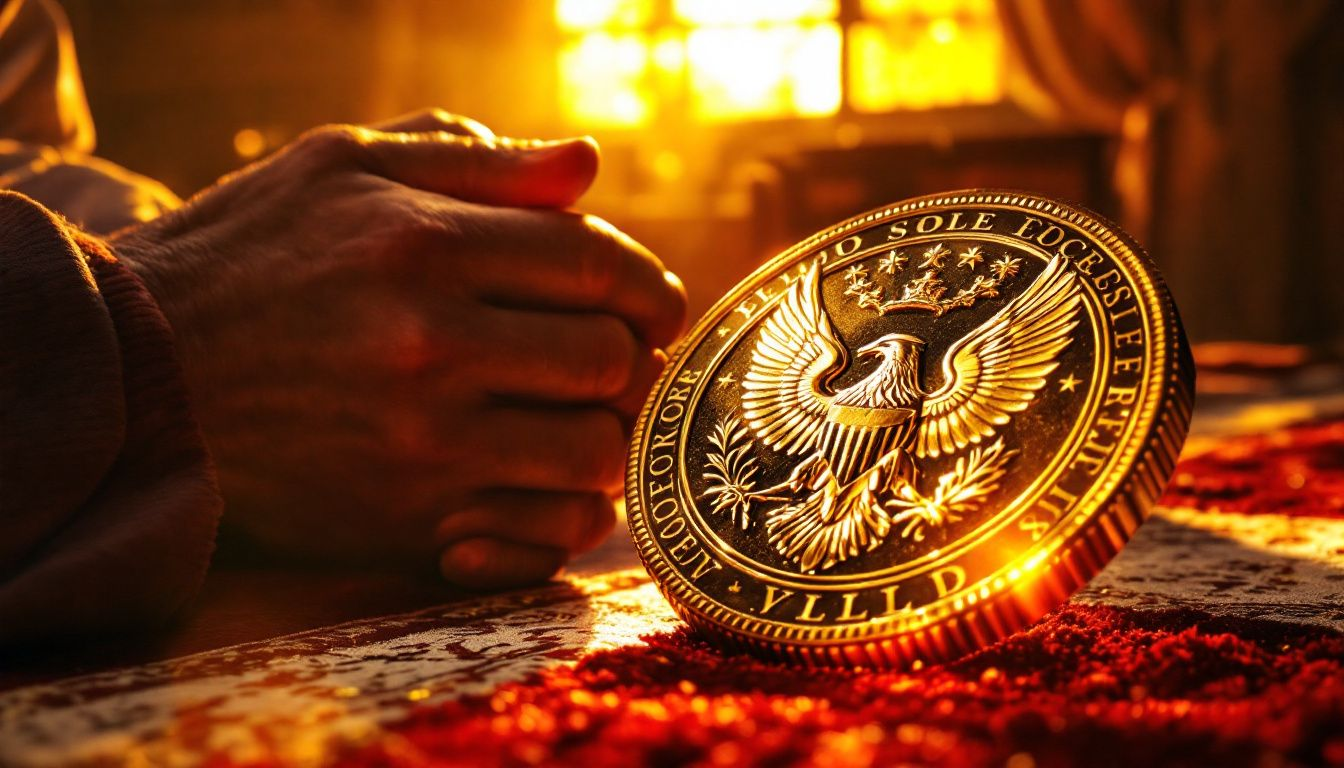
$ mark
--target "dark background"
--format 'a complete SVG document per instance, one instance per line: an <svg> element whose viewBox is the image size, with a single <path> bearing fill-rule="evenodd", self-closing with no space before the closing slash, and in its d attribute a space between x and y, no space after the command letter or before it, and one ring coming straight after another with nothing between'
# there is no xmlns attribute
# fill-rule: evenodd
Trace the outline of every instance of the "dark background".
<svg viewBox="0 0 1344 768"><path fill-rule="evenodd" d="M432 105L478 118L502 134L551 137L593 132L604 145L604 176L584 204L646 242L687 280L694 312L702 311L762 259L822 226L909 195L975 186L1016 187L1082 202L1122 222L1144 242L1167 274L1193 339L1307 343L1313 355L1336 354L1344 316L1344 3L1144 3L1133 6L1153 25L1142 69L1166 72L1143 91L1163 94L1151 126L1150 215L1136 218L1117 198L1116 160L1129 124L1102 125L1063 104L1051 117L1009 98L993 105L859 115L844 107L833 117L702 125L672 112L640 130L602 131L562 117L555 56L561 39L549 1L435 2L428 0L62 0L72 22L99 141L99 154L167 184L184 197L245 162L234 144L240 130L257 131L267 152L315 124L371 121ZM1091 50L1087 36L1107 30L1106 18L1076 30L1080 50ZM670 151L681 165L675 177L657 171L657 163ZM1090 61L1078 61L1078 74L1092 73ZM841 14L855 14L856 3L844 1ZM1067 25L1070 5L1057 9Z"/></svg>

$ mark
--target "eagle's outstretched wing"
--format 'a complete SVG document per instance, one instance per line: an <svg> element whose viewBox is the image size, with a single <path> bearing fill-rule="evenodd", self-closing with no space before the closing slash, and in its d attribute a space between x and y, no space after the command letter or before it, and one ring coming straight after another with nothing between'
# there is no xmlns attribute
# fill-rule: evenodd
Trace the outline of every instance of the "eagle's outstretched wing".
<svg viewBox="0 0 1344 768"><path fill-rule="evenodd" d="M825 390L825 385L844 365L845 353L821 304L819 265L815 261L805 276L795 282L764 324L752 354L750 367L742 382L743 414L750 427L766 445L791 455L799 454L811 448L817 437L832 395Z"/></svg>
<svg viewBox="0 0 1344 768"><path fill-rule="evenodd" d="M1067 268L1066 258L1056 254L1031 286L986 322L953 345L943 360L943 384L926 398L916 446L916 455L936 457L981 441L1010 420L1010 414L1024 410L1058 364L1056 358L1069 343L1081 300L1077 276Z"/></svg>

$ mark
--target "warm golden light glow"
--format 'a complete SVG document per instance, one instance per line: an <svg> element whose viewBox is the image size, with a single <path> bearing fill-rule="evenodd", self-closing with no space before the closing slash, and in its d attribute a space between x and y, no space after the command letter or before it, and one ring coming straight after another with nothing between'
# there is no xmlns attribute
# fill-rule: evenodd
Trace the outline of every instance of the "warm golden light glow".
<svg viewBox="0 0 1344 768"><path fill-rule="evenodd" d="M556 24L570 34L560 53L560 82L564 108L573 122L600 127L637 127L649 124L662 111L673 109L707 122L830 116L839 113L846 99L855 111L872 113L996 102L1002 98L1002 40L992 0L860 0L860 19L840 25L838 0L671 0L669 20L657 19L653 0L556 0ZM848 83L841 80L843 59L848 58Z"/></svg>
<svg viewBox="0 0 1344 768"><path fill-rule="evenodd" d="M930 23L928 28L930 37L937 43L943 45L950 43L956 39L959 29L957 22L953 19L941 18Z"/></svg>
<svg viewBox="0 0 1344 768"><path fill-rule="evenodd" d="M839 110L841 95L840 68L840 36L838 26L833 24L747 28L707 28L689 33L687 49L694 114L707 120L829 115Z"/></svg>
<svg viewBox="0 0 1344 768"><path fill-rule="evenodd" d="M555 13L556 20L561 29L573 31L591 30L611 27L622 28L636 28L647 24L651 18L652 0L556 0Z"/></svg>
<svg viewBox="0 0 1344 768"><path fill-rule="evenodd" d="M685 65L686 56L684 43L682 37L675 33L664 33L654 45L652 53L654 63L660 71L670 75L680 75Z"/></svg>
<svg viewBox="0 0 1344 768"><path fill-rule="evenodd" d="M923 25L865 22L854 23L849 29L850 68L848 90L851 107L860 112L881 112L997 102L1002 98L1002 66L1003 44L996 22L971 23L950 18L940 18Z"/></svg>
<svg viewBox="0 0 1344 768"><path fill-rule="evenodd" d="M616 35L600 32L584 34L565 46L560 53L561 87L562 102L569 117L577 122L601 126L630 127L645 123L651 118L652 108L644 81L648 63L648 47L643 35L635 34Z"/></svg>
<svg viewBox="0 0 1344 768"><path fill-rule="evenodd" d="M832 20L837 14L837 0L673 0L673 13L678 20L692 26L726 26L776 24L785 22Z"/></svg>
<svg viewBox="0 0 1344 768"><path fill-rule="evenodd" d="M681 178L686 167L680 155L671 151L663 151L656 154L652 160L651 169L655 176L666 182L675 182Z"/></svg>
<svg viewBox="0 0 1344 768"><path fill-rule="evenodd" d="M233 138L233 145L236 153L241 159L249 160L257 158L265 151L267 144L265 137L260 131L252 128L245 128L238 131Z"/></svg>
<svg viewBox="0 0 1344 768"><path fill-rule="evenodd" d="M860 7L861 15L867 18L916 18L921 17L927 20L956 15L971 15L979 17L992 16L995 12L995 0L861 0Z"/></svg>

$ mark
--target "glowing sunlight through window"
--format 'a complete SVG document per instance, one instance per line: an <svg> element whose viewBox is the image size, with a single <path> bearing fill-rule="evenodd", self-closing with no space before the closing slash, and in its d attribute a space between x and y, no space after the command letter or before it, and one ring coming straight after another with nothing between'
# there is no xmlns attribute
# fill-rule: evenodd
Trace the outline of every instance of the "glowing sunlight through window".
<svg viewBox="0 0 1344 768"><path fill-rule="evenodd" d="M565 113L575 123L600 127L639 127L657 120L660 113L685 113L705 122L830 116L844 109L868 113L992 103L1002 99L1002 41L992 0L861 0L857 18L843 19L836 0L556 0L555 21L564 36L559 56L560 96Z"/></svg>

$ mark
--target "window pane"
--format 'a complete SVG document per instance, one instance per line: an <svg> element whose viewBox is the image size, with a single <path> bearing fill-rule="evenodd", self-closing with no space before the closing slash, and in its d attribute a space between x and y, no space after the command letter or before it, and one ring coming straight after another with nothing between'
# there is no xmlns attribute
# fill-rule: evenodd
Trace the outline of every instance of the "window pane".
<svg viewBox="0 0 1344 768"><path fill-rule="evenodd" d="M555 9L556 20L561 29L570 30L586 30L607 27L632 28L648 24L651 15L652 0L556 0Z"/></svg>
<svg viewBox="0 0 1344 768"><path fill-rule="evenodd" d="M994 0L862 0L860 7L862 15L869 18L896 17L933 17L955 15L989 16L995 13Z"/></svg>
<svg viewBox="0 0 1344 768"><path fill-rule="evenodd" d="M646 123L652 117L652 106L645 88L645 77L648 65L648 46L644 35L631 34L615 35L603 32L592 32L574 39L562 48L559 58L559 70L561 98L566 114L577 123L598 126L630 127Z"/></svg>
<svg viewBox="0 0 1344 768"><path fill-rule="evenodd" d="M736 25L798 21L822 21L834 18L837 12L838 0L673 0L673 12L677 19L689 25Z"/></svg>
<svg viewBox="0 0 1344 768"><path fill-rule="evenodd" d="M840 32L835 23L797 26L704 28L688 34L687 51L693 109L697 116L709 120L798 116L822 116L835 113L839 109L841 94L840 69Z"/></svg>
<svg viewBox="0 0 1344 768"><path fill-rule="evenodd" d="M941 17L926 21L894 20L884 23L862 22L850 26L850 103L858 111L877 112L996 102L1002 97L1002 41L996 18Z"/></svg>

